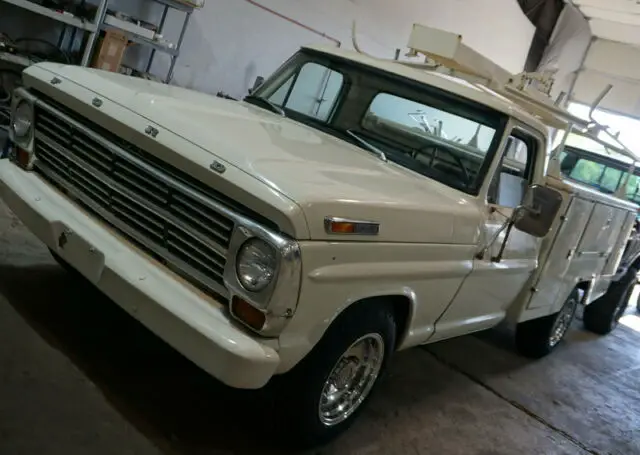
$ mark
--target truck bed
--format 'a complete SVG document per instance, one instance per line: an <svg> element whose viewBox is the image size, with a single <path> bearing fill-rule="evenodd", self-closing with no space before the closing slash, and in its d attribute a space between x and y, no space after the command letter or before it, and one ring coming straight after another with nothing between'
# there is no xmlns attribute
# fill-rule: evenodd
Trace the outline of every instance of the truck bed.
<svg viewBox="0 0 640 455"><path fill-rule="evenodd" d="M523 310L518 320L520 322L553 313L559 310L571 291L577 286L585 290L583 304L588 304L605 293L617 271L627 240L636 220L638 205L608 194L604 194L590 187L568 180L547 177L546 185L561 192L563 199L562 214L555 223L550 233L543 241L537 270L533 275L527 290L523 295Z"/></svg>

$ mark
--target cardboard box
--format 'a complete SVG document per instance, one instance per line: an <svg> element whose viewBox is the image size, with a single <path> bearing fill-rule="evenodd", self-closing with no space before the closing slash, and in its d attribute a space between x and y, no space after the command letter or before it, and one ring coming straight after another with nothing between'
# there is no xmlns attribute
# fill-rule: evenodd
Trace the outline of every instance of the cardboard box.
<svg viewBox="0 0 640 455"><path fill-rule="evenodd" d="M128 39L124 33L114 30L107 30L101 41L98 51L95 56L92 67L107 71L118 72L128 44Z"/></svg>

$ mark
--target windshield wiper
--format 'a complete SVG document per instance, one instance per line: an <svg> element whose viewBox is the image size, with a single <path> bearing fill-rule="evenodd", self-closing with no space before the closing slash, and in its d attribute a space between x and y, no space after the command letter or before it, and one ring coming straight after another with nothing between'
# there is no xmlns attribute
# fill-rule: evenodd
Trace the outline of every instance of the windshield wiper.
<svg viewBox="0 0 640 455"><path fill-rule="evenodd" d="M252 95L248 95L243 100L253 104L267 109L284 117L286 117L285 111L281 107L274 103L264 98L258 96Z"/></svg>
<svg viewBox="0 0 640 455"><path fill-rule="evenodd" d="M388 161L385 153L381 150L364 139L349 129L349 130L344 131L356 140L362 145L366 147L369 151L375 155L383 161L386 162Z"/></svg>

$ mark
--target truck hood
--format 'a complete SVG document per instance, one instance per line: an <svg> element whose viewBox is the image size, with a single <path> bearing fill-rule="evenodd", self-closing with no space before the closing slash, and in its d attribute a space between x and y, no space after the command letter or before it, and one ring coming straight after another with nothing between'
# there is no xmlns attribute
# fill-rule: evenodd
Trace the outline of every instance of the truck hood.
<svg viewBox="0 0 640 455"><path fill-rule="evenodd" d="M232 101L177 87L92 69L47 63L38 65L142 116L159 128L166 129L205 150L217 159L242 170L298 204L304 212L312 239L337 240L336 236L327 234L324 229L324 217L337 217L380 222L380 234L369 240L397 242L474 244L478 239L479 213L475 200L460 192L391 163L386 163L362 149L325 133L244 102Z"/></svg>

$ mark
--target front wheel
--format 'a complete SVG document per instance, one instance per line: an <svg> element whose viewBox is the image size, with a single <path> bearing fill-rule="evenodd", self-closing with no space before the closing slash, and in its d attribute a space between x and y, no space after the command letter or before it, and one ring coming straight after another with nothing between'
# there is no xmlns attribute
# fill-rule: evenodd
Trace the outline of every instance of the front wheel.
<svg viewBox="0 0 640 455"><path fill-rule="evenodd" d="M516 345L519 352L526 357L535 358L540 358L548 354L561 342L568 330L574 318L579 302L579 294L576 288L570 294L559 312L548 316L528 321L518 324L516 331Z"/></svg>
<svg viewBox="0 0 640 455"><path fill-rule="evenodd" d="M286 438L291 438L288 442L300 447L316 446L327 442L337 436L349 427L361 411L382 374L395 347L396 327L391 309L384 304L373 302L347 310L328 330L326 334L305 359L281 379L281 386L285 387L282 399L287 400L282 409Z"/></svg>

